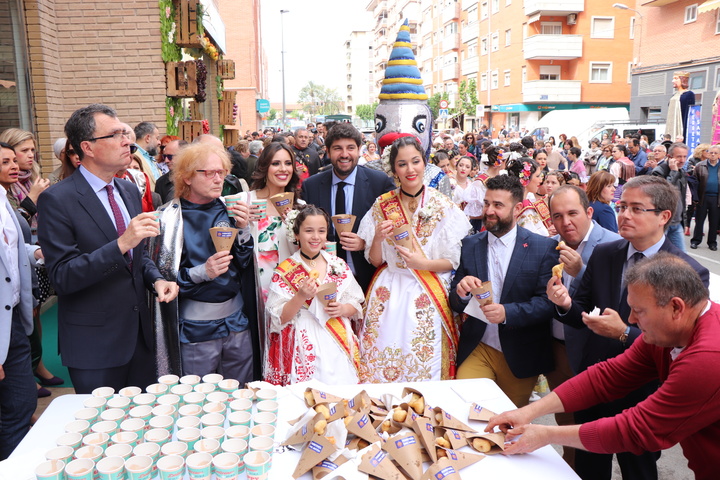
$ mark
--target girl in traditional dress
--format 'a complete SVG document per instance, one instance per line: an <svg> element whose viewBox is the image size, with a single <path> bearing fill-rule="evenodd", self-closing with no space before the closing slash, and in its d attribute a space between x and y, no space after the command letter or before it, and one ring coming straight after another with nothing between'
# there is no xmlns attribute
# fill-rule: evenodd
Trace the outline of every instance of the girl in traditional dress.
<svg viewBox="0 0 720 480"><path fill-rule="evenodd" d="M432 188L423 186L426 159L417 138L408 136L397 139L392 145L389 157L390 167L401 187L379 197L361 222L358 234L366 243L365 255L378 271L368 290L366 313L361 332L361 381L377 383L449 379L454 377L458 329L448 301L448 289L452 270L459 266L461 241L471 227L465 215L452 201ZM405 240L408 248L399 245Z"/></svg>
<svg viewBox="0 0 720 480"><path fill-rule="evenodd" d="M469 180L473 166L477 162L474 157L464 156L458 160L456 167L456 172L455 176L451 177L452 199L461 209L464 209L466 204L465 195L472 182Z"/></svg>
<svg viewBox="0 0 720 480"><path fill-rule="evenodd" d="M270 331L278 336L278 344L284 345L282 349L274 348L270 350L269 361L272 372L283 373L272 378L282 385L316 379L329 384L349 384L358 383L358 373L360 361L358 341L351 326L351 320L362 318L363 293L347 264L342 259L324 251L331 220L325 211L313 205L306 205L288 214L287 223L301 249L278 265L274 272L267 301L267 307L270 317ZM317 296L323 285L334 282L337 288L335 297L325 307Z"/></svg>
<svg viewBox="0 0 720 480"><path fill-rule="evenodd" d="M542 198L536 198L537 191L543 180L543 171L535 161L527 159L523 161L519 160L514 160L507 165L508 174L518 177L525 188L525 199L524 199L521 212L517 219L517 224L533 232L543 236L555 235L556 233L550 217L549 208Z"/></svg>

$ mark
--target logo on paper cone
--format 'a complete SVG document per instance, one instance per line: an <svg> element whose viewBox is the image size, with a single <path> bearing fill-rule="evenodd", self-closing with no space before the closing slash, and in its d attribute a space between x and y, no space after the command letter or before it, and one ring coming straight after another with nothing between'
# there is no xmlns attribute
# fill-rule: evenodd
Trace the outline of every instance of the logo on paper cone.
<svg viewBox="0 0 720 480"><path fill-rule="evenodd" d="M330 410L330 414L331 416L334 415L336 411L336 407L334 405ZM326 298L327 300L327 297Z"/></svg>
<svg viewBox="0 0 720 480"><path fill-rule="evenodd" d="M480 412L482 411L483 407L479 406L480 405L475 405L474 408L475 411L479 413Z"/></svg>
<svg viewBox="0 0 720 480"><path fill-rule="evenodd" d="M307 432L308 428L307 430L307 425L305 425L304 427L303 425L302 432L302 436L305 436Z"/></svg>
<svg viewBox="0 0 720 480"><path fill-rule="evenodd" d="M329 294L324 295L324 299L327 301L330 301L335 299L337 294L338 293L334 292Z"/></svg>
<svg viewBox="0 0 720 480"><path fill-rule="evenodd" d="M325 468L329 470L336 470L338 467L338 465L330 461L326 460L323 460L318 466L322 468Z"/></svg>
<svg viewBox="0 0 720 480"><path fill-rule="evenodd" d="M434 430L433 426L429 423L427 423L426 426L426 430L432 432L434 432Z"/></svg>
<svg viewBox="0 0 720 480"><path fill-rule="evenodd" d="M477 294L476 297L479 300L484 300L490 297L491 293L489 292L484 292Z"/></svg>
<svg viewBox="0 0 720 480"><path fill-rule="evenodd" d="M317 453L321 453L323 449L323 446L314 441L311 441L308 446L309 449Z"/></svg>
<svg viewBox="0 0 720 480"><path fill-rule="evenodd" d="M455 438L459 440L460 438L461 440L461 437L459 433L454 431L452 432Z"/></svg>
<svg viewBox="0 0 720 480"><path fill-rule="evenodd" d="M405 447L405 446L415 444L416 442L414 437L405 437L407 438L400 439L395 441L395 447L399 449Z"/></svg>
<svg viewBox="0 0 720 480"><path fill-rule="evenodd" d="M359 421L358 420L357 425L361 428L362 428L367 424L369 420L367 415L363 415Z"/></svg>
<svg viewBox="0 0 720 480"><path fill-rule="evenodd" d="M406 238L409 236L409 231L404 231L394 236L394 237L396 241L405 239Z"/></svg>
<svg viewBox="0 0 720 480"><path fill-rule="evenodd" d="M351 218L338 218L337 221L337 223L342 224L348 224L351 222Z"/></svg>
<svg viewBox="0 0 720 480"><path fill-rule="evenodd" d="M233 234L233 232L219 231L215 233L218 238L231 238Z"/></svg>
<svg viewBox="0 0 720 480"><path fill-rule="evenodd" d="M280 206L280 207L288 205L290 202L290 200L288 199L285 199L275 202L276 204L276 206Z"/></svg>
<svg viewBox="0 0 720 480"><path fill-rule="evenodd" d="M327 396L325 392L319 392L319 396L324 399L327 397Z"/></svg>
<svg viewBox="0 0 720 480"><path fill-rule="evenodd" d="M456 473L453 467L452 466L448 466L443 469L435 474L435 479L439 480L443 479L448 476Z"/></svg>
<svg viewBox="0 0 720 480"><path fill-rule="evenodd" d="M370 461L370 462L373 467L377 467L384 459L387 455L388 454L382 451L379 451L375 456L374 455Z"/></svg>

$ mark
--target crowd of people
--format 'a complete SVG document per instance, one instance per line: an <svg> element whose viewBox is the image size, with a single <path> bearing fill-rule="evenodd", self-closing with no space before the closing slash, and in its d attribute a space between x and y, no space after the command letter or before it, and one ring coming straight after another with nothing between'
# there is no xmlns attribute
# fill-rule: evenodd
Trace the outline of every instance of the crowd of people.
<svg viewBox="0 0 720 480"><path fill-rule="evenodd" d="M640 138L605 139L582 150L575 139L562 135L559 146L505 131L499 141L457 131L429 149L415 136L401 133L384 151L349 123L311 124L294 132L251 132L235 146L226 149L219 138L205 134L189 143L161 133L148 121L129 128L109 106L96 104L74 111L54 149L61 166L45 181L34 158L35 140L30 133L13 129L0 133L0 183L8 196L0 215L5 245L2 266L9 287L3 289L0 377L0 458L5 458L27 430L36 400L33 371L41 382L56 378L36 362L29 338L39 330L36 307L42 294L31 285L41 271L57 298L59 351L77 393L90 393L95 387L147 386L160 374L220 374L244 382L260 378L279 386L314 379L330 384L380 383L491 377L521 410L495 418L490 425L527 432L509 451L527 451L550 441L567 445L563 456L582 478L609 478L611 453L616 453L626 478L657 478L656 452L671 441L653 442L648 435L622 441L597 439L614 431L607 421L626 422L666 418L651 400L668 395L704 401L718 381L669 383L675 364L695 364L696 330L705 335L717 325L717 307L707 302L708 270L684 253L683 238L695 213L694 249L703 238L705 217L709 217L708 246L716 250L719 145L700 151L697 163L687 169L688 147L682 143L656 144L649 153ZM540 413L557 413L559 428L575 428L570 436L557 436L525 426ZM697 437L717 428L712 416L667 437L696 447ZM655 269L677 268L691 286L677 290L654 283ZM661 331L672 323L650 320L655 309L684 319L687 332L666 337ZM528 406L540 374L558 394ZM218 248L214 236L231 238L227 248ZM697 452L690 467L701 473L696 461L707 457ZM618 370L639 370L618 379ZM340 232L338 218L352 225ZM631 428L619 422L619 435Z"/></svg>

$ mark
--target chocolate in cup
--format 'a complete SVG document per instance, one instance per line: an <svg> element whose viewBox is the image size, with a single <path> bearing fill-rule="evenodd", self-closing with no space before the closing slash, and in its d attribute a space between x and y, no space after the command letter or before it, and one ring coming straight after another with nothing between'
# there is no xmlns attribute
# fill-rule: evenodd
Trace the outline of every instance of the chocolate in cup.
<svg viewBox="0 0 720 480"><path fill-rule="evenodd" d="M284 217L287 212L292 209L294 201L294 194L291 192L285 192L283 193L274 195L268 198L274 205L279 214Z"/></svg>
<svg viewBox="0 0 720 480"><path fill-rule="evenodd" d="M217 252L226 251L230 251L237 235L239 229L228 227L214 227L209 229L213 243L217 251Z"/></svg>
<svg viewBox="0 0 720 480"><path fill-rule="evenodd" d="M471 293L476 300L477 300L481 307L487 305L493 304L493 298L492 285L490 281L485 281L487 282L483 282L481 286L471 290Z"/></svg>
<svg viewBox="0 0 720 480"><path fill-rule="evenodd" d="M341 214L332 216L332 221L335 228L338 233L352 232L353 227L356 219L356 215L346 214Z"/></svg>
<svg viewBox="0 0 720 480"><path fill-rule="evenodd" d="M411 250L412 250L413 242L411 227L409 224L404 224L394 229L391 237L395 244Z"/></svg>
<svg viewBox="0 0 720 480"><path fill-rule="evenodd" d="M327 307L330 302L336 300L337 296L337 284L334 282L329 282L319 286L316 294L316 298L322 303L324 307Z"/></svg>

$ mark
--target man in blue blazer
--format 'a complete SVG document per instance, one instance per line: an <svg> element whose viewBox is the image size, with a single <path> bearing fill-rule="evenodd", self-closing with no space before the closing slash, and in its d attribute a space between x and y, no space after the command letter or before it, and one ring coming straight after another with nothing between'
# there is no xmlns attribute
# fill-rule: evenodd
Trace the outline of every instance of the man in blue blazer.
<svg viewBox="0 0 720 480"><path fill-rule="evenodd" d="M301 197L309 204L313 204L324 209L332 215L343 213L356 215L356 220L351 232L342 233L339 237L328 238L328 241L338 240L338 255L346 260L362 289L365 292L376 269L364 258L365 243L357 234L360 222L372 206L377 197L394 189L395 185L385 173L358 166L358 162L362 135L351 123L337 123L329 132L325 140L325 145L333 168L309 177L302 185Z"/></svg>
<svg viewBox="0 0 720 480"><path fill-rule="evenodd" d="M697 271L706 287L709 283L709 271L674 246L664 234L678 204L678 191L664 179L652 176L639 176L625 183L619 205L620 212L618 218L619 232L623 239L597 245L589 259L583 277L572 296L556 277L548 281L547 296L557 307L557 318L567 325L579 328L587 327L591 330L574 365L578 372L623 352L638 338L641 332L637 326L628 324L630 312L627 302L627 290L622 279L625 270L639 261L660 251L666 251L684 259ZM575 413L575 423L583 423L618 414L642 401L657 388L657 384L649 384L639 388L623 399L603 404ZM624 479L657 479L656 459L660 456L655 452L647 452L641 455L626 453L616 454ZM596 454L578 450L576 454L575 470L581 478L610 479L612 474L612 455ZM599 315L588 314L595 308L599 309Z"/></svg>
<svg viewBox="0 0 720 480"><path fill-rule="evenodd" d="M132 183L115 178L114 174L129 164L131 147L129 135L113 109L104 105L94 104L75 111L65 126L65 132L75 151L79 153L82 164L71 177L51 187L40 196L38 204L39 222L38 236L44 252L50 280L58 296L59 350L77 393L90 393L95 388L106 385L118 389L128 385L146 386L156 379L152 325L148 307L148 290L154 290L160 301L171 301L177 294L178 288L175 283L165 281L145 250L146 239L160 233L153 213L142 213L139 191Z"/></svg>
<svg viewBox="0 0 720 480"><path fill-rule="evenodd" d="M451 308L461 314L471 299L470 291L489 280L493 289L493 304L482 307L486 321L469 316L461 328L457 359L458 369L457 378L492 378L517 406L526 405L539 374L553 370L551 322L554 313L552 304L546 297L545 288L558 257L555 240L537 235L517 225L515 219L521 210L524 191L518 178L505 175L501 175L488 180L483 218L486 231L467 237L463 240L460 263L450 288Z"/></svg>
<svg viewBox="0 0 720 480"><path fill-rule="evenodd" d="M31 351L28 337L33 331L33 319L32 268L35 258L33 254L37 248L26 245L21 224L7 199L7 191L0 185L0 286L0 369L0 421L3 425L0 429L0 460L6 459L28 432L32 415L37 405L37 393L31 365ZM8 173L19 172L13 148L5 143L0 143L0 180L10 179Z"/></svg>

